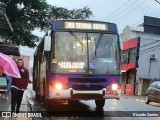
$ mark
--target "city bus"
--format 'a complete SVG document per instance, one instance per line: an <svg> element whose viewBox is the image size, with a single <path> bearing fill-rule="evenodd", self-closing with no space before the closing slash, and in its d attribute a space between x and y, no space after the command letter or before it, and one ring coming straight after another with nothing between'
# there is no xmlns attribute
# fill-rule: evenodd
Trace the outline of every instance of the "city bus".
<svg viewBox="0 0 160 120"><path fill-rule="evenodd" d="M115 99L119 100L120 98L118 90L121 82L120 63L120 42L118 32L117 25L113 23L104 22L100 21L84 20L54 20L52 23L50 28L44 37L39 44L34 54L33 77L33 88L36 94L36 98L45 100L46 104L50 105L54 100L66 100L70 105L76 101L81 100L95 100L96 107L103 108L105 104L105 99Z"/></svg>

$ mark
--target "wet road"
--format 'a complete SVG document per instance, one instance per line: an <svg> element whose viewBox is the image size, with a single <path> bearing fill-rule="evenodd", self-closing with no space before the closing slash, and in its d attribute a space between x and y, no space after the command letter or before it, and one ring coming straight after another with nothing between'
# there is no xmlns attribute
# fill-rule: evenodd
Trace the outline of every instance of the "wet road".
<svg viewBox="0 0 160 120"><path fill-rule="evenodd" d="M97 109L93 100L89 101L81 101L77 102L73 105L68 105L67 101L59 102L55 102L55 104L50 104L50 111L60 111L61 114L62 112L62 116L60 117L55 117L55 112L52 113L53 116L52 119L57 120L63 120L61 119L67 120L72 119L77 120L75 119L82 120L111 120L109 119L114 120L160 120L160 117L133 117L133 113L132 111L136 112L138 114L136 115L141 114L144 112L145 114L150 113L150 114L153 113L157 114L158 111L160 111L160 107L158 106L153 106L152 104L148 105L144 103L138 102L134 101L136 100L122 98L119 100L107 100L103 109ZM30 101L33 111L37 111L41 110L43 111L47 111L44 102L39 103L33 99L30 98ZM71 114L71 117L66 117L65 118L66 114ZM71 119L73 113L75 116L72 118ZM79 117L75 115L76 114L80 115L79 116ZM45 118L49 120L52 118ZM71 111L71 113L69 112L67 111ZM153 111L157 111L156 113ZM49 115L51 115L50 112Z"/></svg>
<svg viewBox="0 0 160 120"><path fill-rule="evenodd" d="M133 113L132 111L136 112L137 111L137 114L141 114L138 111L141 111L141 113L147 111L156 111L160 111L160 106L156 106L152 104L150 104L148 105L142 102L138 102L133 99L128 98L128 99L121 97L121 99L119 100L106 100L105 105L103 109L97 109L93 100L89 101L79 101L72 105L68 105L67 101L59 102L55 102L54 104L50 104L50 111L60 111L60 113L63 113L61 117L55 117L55 112L51 114L46 110L45 101L41 102L35 99L35 93L30 89L28 89L26 95L31 108L33 112L42 111L44 111L45 114L52 115L52 117L38 118L34 118L34 120L44 120L42 119L51 120L160 120L160 117L133 117ZM9 110L10 106L10 99L7 101L3 98L0 96L0 111L5 111ZM73 115L73 113L77 115L73 116L66 117L67 115L65 114L71 114L67 112L70 111ZM148 112L151 113L153 112Z"/></svg>

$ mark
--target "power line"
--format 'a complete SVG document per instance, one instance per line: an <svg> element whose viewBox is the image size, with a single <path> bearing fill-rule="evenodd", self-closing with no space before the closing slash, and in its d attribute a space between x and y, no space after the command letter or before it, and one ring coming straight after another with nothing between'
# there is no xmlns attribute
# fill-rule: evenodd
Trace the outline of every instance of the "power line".
<svg viewBox="0 0 160 120"><path fill-rule="evenodd" d="M113 14L116 13L117 11L119 11L118 14L119 14L119 12L121 13L120 10L121 9L128 4L128 2L125 3L123 2L123 5L120 6L119 8L103 19L102 20L109 18L111 19L114 18L115 15ZM117 14L116 14L117 15ZM112 16L112 17L111 16ZM111 17L111 18L110 17ZM109 21L109 20L108 21Z"/></svg>
<svg viewBox="0 0 160 120"><path fill-rule="evenodd" d="M130 12L134 10L148 0L145 0L143 1L138 5L129 11L125 14L119 17L118 19L114 20L115 23L116 21L130 13ZM138 0L136 0L136 1L137 1ZM135 3L135 2L134 1L134 3Z"/></svg>
<svg viewBox="0 0 160 120"><path fill-rule="evenodd" d="M139 51L139 52L143 52L151 49L158 48L160 47L160 44L156 45L152 47Z"/></svg>
<svg viewBox="0 0 160 120"><path fill-rule="evenodd" d="M149 15L149 16L153 16L160 13L160 11L158 9L159 12L155 12ZM143 19L138 21L135 23L135 27L137 24L143 23ZM157 18L160 17L159 15Z"/></svg>
<svg viewBox="0 0 160 120"><path fill-rule="evenodd" d="M135 3L139 0L136 0L131 4L125 9L124 8L123 12L120 12L120 13L116 15L117 16L112 18L112 19L117 17L122 14L125 12L124 11L128 10L129 7L130 9L132 5L133 7L134 3ZM119 20L120 16L118 19L115 20ZM109 20L111 20L110 18ZM133 10L134 9L132 9L132 10ZM113 21L114 21L114 20L113 19Z"/></svg>
<svg viewBox="0 0 160 120"><path fill-rule="evenodd" d="M153 16L160 13L159 8L156 10L155 10L151 8L146 5L145 4L146 7L154 11L151 15L150 13L149 16ZM143 20L139 20L139 21L135 23L135 25L139 23L143 23ZM158 12L157 13L157 11L158 11ZM159 17L159 16L158 15L158 17Z"/></svg>
<svg viewBox="0 0 160 120"><path fill-rule="evenodd" d="M150 7L146 5L144 3L143 6L139 6L139 8L140 8L146 11L149 13L149 15L156 15L156 14L160 13L160 11L159 10L155 10ZM140 24L140 23L143 23L143 19L142 20L140 20L139 21L133 24L133 26L136 26L139 23ZM152 11L154 11L153 13L151 12L148 9L152 10ZM130 1L128 1L136 5L136 4ZM125 3L119 0L120 2ZM142 7L145 6L146 8ZM139 2L138 0L137 2ZM159 11L158 13L157 11ZM146 9L147 8L147 9ZM135 25L134 25L135 24Z"/></svg>
<svg viewBox="0 0 160 120"><path fill-rule="evenodd" d="M160 4L160 2L157 0L155 0L156 2Z"/></svg>
<svg viewBox="0 0 160 120"><path fill-rule="evenodd" d="M144 4L145 5L141 6L138 7L140 8L148 12L149 13L153 13L148 10L148 9L151 9L152 11L156 11L155 10L151 8ZM128 2L132 3L136 5L138 5L136 3L132 2L129 0ZM148 7L146 8L149 8L147 9L142 6ZM123 3L121 0L119 0L119 1ZM140 1L136 1L139 2L140 4Z"/></svg>
<svg viewBox="0 0 160 120"><path fill-rule="evenodd" d="M160 42L160 41L154 41L156 42L149 43L142 46L139 47L144 47L155 43Z"/></svg>

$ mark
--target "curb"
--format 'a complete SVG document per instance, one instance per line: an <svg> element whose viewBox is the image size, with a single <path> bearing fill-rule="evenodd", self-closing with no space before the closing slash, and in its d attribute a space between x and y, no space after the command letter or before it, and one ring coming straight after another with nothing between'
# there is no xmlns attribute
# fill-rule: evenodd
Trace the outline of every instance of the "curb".
<svg viewBox="0 0 160 120"><path fill-rule="evenodd" d="M160 107L160 103L151 102L148 104L155 106ZM134 101L145 103L145 100L137 99Z"/></svg>
<svg viewBox="0 0 160 120"><path fill-rule="evenodd" d="M145 100L139 99L135 99L135 101L145 103Z"/></svg>

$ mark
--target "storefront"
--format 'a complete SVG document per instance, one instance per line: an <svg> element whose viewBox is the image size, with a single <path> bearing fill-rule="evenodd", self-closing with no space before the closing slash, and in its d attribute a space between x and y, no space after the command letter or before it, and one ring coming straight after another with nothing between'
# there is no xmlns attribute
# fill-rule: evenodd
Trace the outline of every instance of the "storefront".
<svg viewBox="0 0 160 120"><path fill-rule="evenodd" d="M122 82L121 93L124 94L133 95L135 94L136 82L136 77L137 67L138 55L137 55L139 51L138 47L139 45L139 40L141 39L137 38L136 38L123 42L122 60L121 68L122 76Z"/></svg>

